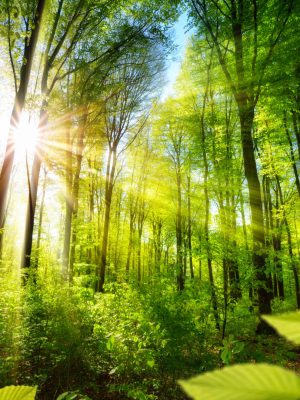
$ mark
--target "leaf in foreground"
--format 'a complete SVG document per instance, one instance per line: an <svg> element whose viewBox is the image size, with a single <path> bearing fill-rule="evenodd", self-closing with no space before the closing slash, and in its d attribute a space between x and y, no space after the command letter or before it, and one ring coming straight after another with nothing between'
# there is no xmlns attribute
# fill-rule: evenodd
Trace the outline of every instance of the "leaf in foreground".
<svg viewBox="0 0 300 400"><path fill-rule="evenodd" d="M300 312L294 312L292 313L288 313L272 316L263 316L263 319L267 322L278 331L279 335L280 334L298 346L300 343Z"/></svg>
<svg viewBox="0 0 300 400"><path fill-rule="evenodd" d="M1 389L0 390L0 400L34 400L35 398L37 387L23 386L8 386Z"/></svg>
<svg viewBox="0 0 300 400"><path fill-rule="evenodd" d="M293 372L280 367L266 364L245 364L226 367L221 370L206 373L187 380L180 380L179 383L189 396L195 400L296 400L300 399L300 378Z"/></svg>

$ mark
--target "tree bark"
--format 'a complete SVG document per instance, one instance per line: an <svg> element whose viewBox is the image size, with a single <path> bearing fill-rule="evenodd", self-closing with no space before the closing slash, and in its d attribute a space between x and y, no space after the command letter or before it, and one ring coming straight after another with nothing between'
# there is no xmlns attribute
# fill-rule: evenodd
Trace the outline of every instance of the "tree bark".
<svg viewBox="0 0 300 400"><path fill-rule="evenodd" d="M177 281L177 287L180 292L184 289L184 282L183 259L183 254L182 231L182 202L181 185L181 181L180 160L177 154L177 170L176 174L177 184L177 204L176 227L176 259Z"/></svg>
<svg viewBox="0 0 300 400"><path fill-rule="evenodd" d="M67 280L69 269L69 258L70 252L71 232L72 221L73 201L72 195L73 165L72 157L71 140L70 133L71 127L69 123L66 129L66 147L65 151L66 163L65 180L66 186L65 205L66 209L65 220L64 241L63 250L63 259L62 274L64 279Z"/></svg>
<svg viewBox="0 0 300 400"><path fill-rule="evenodd" d="M41 166L42 161L41 156L42 148L36 150L32 166L32 171L29 190L28 199L25 228L25 232L23 254L21 262L21 268L25 268L24 277L24 284L26 281L28 276L29 270L28 270L31 264L31 256L33 239L34 219L36 206L39 177ZM46 109L48 104L44 99L42 108L40 112L39 127L39 131L40 139L43 135L43 131L45 130L45 126L47 126L47 121L48 115Z"/></svg>
<svg viewBox="0 0 300 400"><path fill-rule="evenodd" d="M188 210L188 227L187 231L188 239L188 243L189 263L190 273L191 279L194 279L193 257L192 250L192 227L191 208L191 179L190 175L188 175L187 180L187 190Z"/></svg>
<svg viewBox="0 0 300 400"><path fill-rule="evenodd" d="M293 170L295 178L295 182L299 197L300 197L300 185L299 176L297 168L292 139L291 139L287 124L287 120L286 113L285 111L283 120L284 124L284 127L289 145L290 151L290 156ZM299 151L299 161L300 159L300 146L299 141L300 143L300 137L299 139L298 145ZM293 124L297 127L296 120ZM294 127L294 131L295 129L297 132L297 128ZM298 134L299 138L300 136L299 134ZM294 120L294 115L293 118Z"/></svg>
<svg viewBox="0 0 300 400"><path fill-rule="evenodd" d="M242 145L245 175L248 183L249 199L252 221L253 253L253 262L255 270L256 279L259 286L257 290L258 294L258 300L259 314L271 314L271 297L268 288L268 279L266 271L265 237L264 226L264 220L260 182L258 176L254 151L254 145L252 137L252 129L254 117L254 107L245 105L246 99L244 94L241 98L239 106L239 113L241 129ZM266 323L261 322L258 327L258 331L264 331L267 327Z"/></svg>
<svg viewBox="0 0 300 400"><path fill-rule="evenodd" d="M106 175L105 198L105 211L103 233L102 241L101 254L100 267L98 273L98 280L97 291L104 292L105 275L106 271L107 261L108 236L109 232L110 218L110 213L114 181L116 165L116 148L113 147L109 149L109 154L107 164Z"/></svg>
<svg viewBox="0 0 300 400"><path fill-rule="evenodd" d="M76 158L76 164L72 187L71 197L72 212L71 216L72 228L71 242L68 246L70 250L69 257L69 261L67 263L69 267L69 271L68 276L69 282L73 282L73 276L75 256L75 247L77 235L77 227L78 205L79 199L80 177L84 146L84 142L85 132L87 120L87 109L85 109L80 121L78 135L77 139Z"/></svg>
<svg viewBox="0 0 300 400"><path fill-rule="evenodd" d="M35 267L38 268L40 256L40 246L42 230L43 218L44 210L45 198L47 182L47 172L45 169L44 174L44 179L42 191L42 196L39 214L38 230L37 241L37 250Z"/></svg>
<svg viewBox="0 0 300 400"><path fill-rule="evenodd" d="M283 209L283 224L284 224L286 228L288 244L288 248L290 259L293 274L294 278L295 288L295 292L297 308L300 309L300 288L299 277L298 266L295 259L293 252L292 238L290 228L286 214L284 207ZM279 178L280 177L276 176L276 180L280 201L282 206L284 206L283 196Z"/></svg>

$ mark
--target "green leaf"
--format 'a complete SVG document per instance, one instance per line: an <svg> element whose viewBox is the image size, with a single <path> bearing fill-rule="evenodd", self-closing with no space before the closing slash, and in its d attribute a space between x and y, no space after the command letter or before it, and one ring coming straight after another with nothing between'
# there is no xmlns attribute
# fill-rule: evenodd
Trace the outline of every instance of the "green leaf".
<svg viewBox="0 0 300 400"><path fill-rule="evenodd" d="M221 370L206 373L185 381L178 381L189 396L196 400L296 400L300 399L300 378L294 373L283 368L266 364L245 364L226 367Z"/></svg>
<svg viewBox="0 0 300 400"><path fill-rule="evenodd" d="M37 387L23 386L8 386L1 389L0 390L0 400L34 400L36 395Z"/></svg>
<svg viewBox="0 0 300 400"><path fill-rule="evenodd" d="M267 322L278 331L278 333L294 343L294 344L299 345L300 343L300 312L294 312L292 313L288 313L272 316L263 316L263 319Z"/></svg>

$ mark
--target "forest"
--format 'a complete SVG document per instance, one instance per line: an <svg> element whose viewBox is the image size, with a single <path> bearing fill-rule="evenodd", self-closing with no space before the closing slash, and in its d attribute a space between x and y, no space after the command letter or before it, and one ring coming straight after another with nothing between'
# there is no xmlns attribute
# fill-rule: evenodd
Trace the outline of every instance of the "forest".
<svg viewBox="0 0 300 400"><path fill-rule="evenodd" d="M0 0L0 400L188 400L298 400L300 395L300 119L300 0ZM172 88L167 90L167 76L175 62L178 67ZM180 58L175 34L186 43Z"/></svg>

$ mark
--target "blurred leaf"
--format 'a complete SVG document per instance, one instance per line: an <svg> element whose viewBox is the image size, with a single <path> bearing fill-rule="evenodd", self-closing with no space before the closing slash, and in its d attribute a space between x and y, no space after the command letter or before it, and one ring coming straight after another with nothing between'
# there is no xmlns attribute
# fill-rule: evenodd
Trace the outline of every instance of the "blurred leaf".
<svg viewBox="0 0 300 400"><path fill-rule="evenodd" d="M224 368L224 369L206 373L185 381L178 381L189 396L196 400L298 400L300 397L300 378L294 373L277 366L265 364L243 364Z"/></svg>
<svg viewBox="0 0 300 400"><path fill-rule="evenodd" d="M294 343L294 344L299 345L300 343L300 312L294 312L292 313L288 313L272 316L263 316L263 319L267 322L278 331L278 333Z"/></svg>
<svg viewBox="0 0 300 400"><path fill-rule="evenodd" d="M1 389L0 390L0 400L34 400L36 395L37 387L23 386L8 386Z"/></svg>

